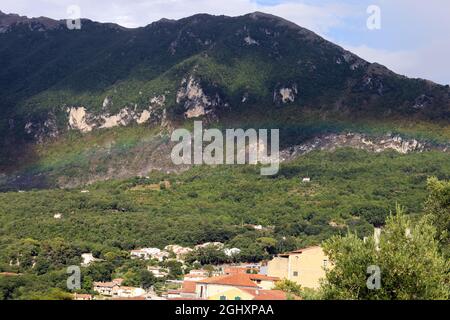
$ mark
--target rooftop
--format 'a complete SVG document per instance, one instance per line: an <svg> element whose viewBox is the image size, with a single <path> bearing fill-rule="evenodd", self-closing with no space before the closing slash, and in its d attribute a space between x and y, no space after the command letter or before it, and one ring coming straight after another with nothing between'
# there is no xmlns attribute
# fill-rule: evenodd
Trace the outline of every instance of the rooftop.
<svg viewBox="0 0 450 320"><path fill-rule="evenodd" d="M196 291L196 283L192 281L184 281L182 285L182 287L180 291L182 293L195 293Z"/></svg>
<svg viewBox="0 0 450 320"><path fill-rule="evenodd" d="M225 275L221 276L213 277L198 281L196 282L198 283L211 284L228 285L232 286L249 287L257 287L257 285L253 282L248 274L237 273L235 274Z"/></svg>
<svg viewBox="0 0 450 320"><path fill-rule="evenodd" d="M306 251L315 250L321 248L320 246L313 246L305 248L304 248L281 254L279 254L279 256L286 257L290 255L300 254Z"/></svg>
<svg viewBox="0 0 450 320"><path fill-rule="evenodd" d="M248 293L254 296L254 300L287 300L287 298L286 293L280 290L264 290L246 289L242 289L243 291Z"/></svg>

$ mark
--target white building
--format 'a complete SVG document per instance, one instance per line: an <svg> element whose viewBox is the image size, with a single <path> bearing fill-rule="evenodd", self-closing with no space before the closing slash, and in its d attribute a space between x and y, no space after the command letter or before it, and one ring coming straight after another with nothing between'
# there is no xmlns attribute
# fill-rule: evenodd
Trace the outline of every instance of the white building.
<svg viewBox="0 0 450 320"><path fill-rule="evenodd" d="M193 251L194 250L188 247L184 247L177 245L169 245L164 248L164 249L169 252L173 252L176 256L177 260L182 261L186 255Z"/></svg>
<svg viewBox="0 0 450 320"><path fill-rule="evenodd" d="M146 292L145 290L141 288L134 287L118 286L117 289L113 291L113 295L114 297L127 298L131 298L143 296Z"/></svg>
<svg viewBox="0 0 450 320"><path fill-rule="evenodd" d="M169 252L163 251L157 248L141 248L143 249L138 249L130 251L131 257L132 258L137 258L147 260L151 259L155 259L159 261L163 261L163 259L169 256Z"/></svg>
<svg viewBox="0 0 450 320"><path fill-rule="evenodd" d="M147 269L150 272L157 278L162 278L167 276L168 274L168 272L166 270L156 266L148 266Z"/></svg>

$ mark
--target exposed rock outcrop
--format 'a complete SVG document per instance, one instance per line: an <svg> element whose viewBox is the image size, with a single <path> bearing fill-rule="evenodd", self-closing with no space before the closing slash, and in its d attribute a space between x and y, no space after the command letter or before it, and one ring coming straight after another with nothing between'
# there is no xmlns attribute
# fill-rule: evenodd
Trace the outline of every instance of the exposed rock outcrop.
<svg viewBox="0 0 450 320"><path fill-rule="evenodd" d="M45 120L41 122L37 121L29 121L25 124L24 129L26 134L33 137L34 140L38 143L42 143L45 139L50 138L55 138L59 136L59 131L56 117L54 113L50 112L47 115Z"/></svg>
<svg viewBox="0 0 450 320"><path fill-rule="evenodd" d="M203 89L199 83L192 75L187 78L183 78L181 85L176 98L176 102L183 105L185 110L184 114L185 118L194 118L204 116L213 113L214 109L220 106L222 103L220 96L216 93L213 97L206 95Z"/></svg>
<svg viewBox="0 0 450 320"><path fill-rule="evenodd" d="M78 130L82 132L88 132L92 131L95 126L94 120L92 116L88 114L86 108L84 107L72 107L67 109L68 115L68 124L70 129L73 129Z"/></svg>
<svg viewBox="0 0 450 320"><path fill-rule="evenodd" d="M294 84L288 87L282 87L274 91L273 99L274 103L278 105L283 104L291 103L295 101L298 94L298 88L296 84Z"/></svg>
<svg viewBox="0 0 450 320"><path fill-rule="evenodd" d="M112 100L109 96L104 99L102 107L103 113L98 115L89 113L85 107L71 107L67 109L68 117L68 128L72 130L78 130L82 132L89 132L98 128L111 128L119 126L126 126L132 123L142 124L150 122L162 124L166 120L161 109L164 107L166 98L163 94L150 99L150 103L149 107L141 112L137 111L137 106L135 105L134 109L127 107L121 109L117 114L109 114L106 109L112 106Z"/></svg>
<svg viewBox="0 0 450 320"><path fill-rule="evenodd" d="M389 135L382 138L372 138L363 134L355 133L348 133L346 134L335 134L323 135L312 139L300 145L293 146L283 150L280 153L280 159L283 161L287 161L316 150L320 150L333 151L342 147L348 147L365 150L372 152L379 153L388 150L393 150L399 153L404 154L415 152L422 152L430 150L439 150L445 152L449 151L449 145L434 145L424 142L420 142L414 139L405 139L397 135Z"/></svg>

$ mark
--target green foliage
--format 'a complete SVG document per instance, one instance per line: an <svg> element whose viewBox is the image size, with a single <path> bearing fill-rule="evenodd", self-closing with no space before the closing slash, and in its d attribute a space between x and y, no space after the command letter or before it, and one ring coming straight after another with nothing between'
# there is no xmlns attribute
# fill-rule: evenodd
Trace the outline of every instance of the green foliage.
<svg viewBox="0 0 450 320"><path fill-rule="evenodd" d="M396 215L390 215L382 232L378 247L373 239L363 240L351 233L344 237L334 237L324 242L324 251L329 257L333 267L327 271L326 280L322 285L324 299L383 299L390 300L431 299L448 299L450 293L449 264L440 253L438 243L435 239L436 229L423 218L414 225L401 209L397 208ZM367 282L368 278L367 271L369 266L378 266L381 271L381 285L379 289L369 289Z"/></svg>
<svg viewBox="0 0 450 320"><path fill-rule="evenodd" d="M228 262L228 258L223 251L211 245L212 246L207 246L203 248L199 248L191 252L187 255L186 260L189 263L199 262L200 264L205 265L213 264L215 265L223 263Z"/></svg>
<svg viewBox="0 0 450 320"><path fill-rule="evenodd" d="M346 234L348 229L360 237L373 235L373 225L384 225L387 212L394 211L397 202L406 205L412 221L420 219L426 197L427 176L437 176L442 179L449 179L450 163L448 154L435 152L415 153L404 155L388 152L376 154L350 149L340 149L333 152L313 152L292 162L282 164L278 175L271 177L261 177L258 168L253 166L223 166L215 168L200 166L180 174L151 173L148 178L138 178L100 182L88 186L89 193L81 193L81 189L55 189L0 193L0 270L24 273L19 279L9 281L4 295L8 298L21 298L25 292L37 291L32 282L44 292L51 287L65 288L65 268L70 264L79 265L81 253L91 252L103 261L82 269L82 292L90 292L93 281L109 281L115 277L127 278L133 285L141 285L147 276L140 273L147 268L144 261L129 259L129 250L142 247L163 247L169 244L192 246L207 242L221 241L228 248L238 247L242 252L231 258L214 249L201 250L187 258L188 262L199 261L203 264L216 264L224 262L251 262L269 259L274 254L318 244L331 237ZM145 189L148 185L157 184L165 180L171 181L171 187L160 191ZM440 208L445 217L445 201L428 200L435 205L430 212ZM169 266L173 280L183 274L178 265ZM301 178L308 174L312 180L310 184L301 184ZM262 225L264 230L256 230L249 225ZM359 282L365 283L365 270L360 276ZM53 218L56 213L62 213L61 219ZM362 245L354 236L355 245ZM436 192L438 199L445 193ZM33 282L27 280L31 276L35 277Z"/></svg>
<svg viewBox="0 0 450 320"><path fill-rule="evenodd" d="M285 279L284 280L277 282L277 283L274 289L283 291L284 292L288 295L288 300L292 300L296 298L302 297L303 291L302 292L302 287L295 282Z"/></svg>
<svg viewBox="0 0 450 320"><path fill-rule="evenodd" d="M426 211L432 223L437 229L436 237L442 246L447 257L450 257L450 181L440 181L434 177L429 179L428 180L428 186L429 196L426 202Z"/></svg>

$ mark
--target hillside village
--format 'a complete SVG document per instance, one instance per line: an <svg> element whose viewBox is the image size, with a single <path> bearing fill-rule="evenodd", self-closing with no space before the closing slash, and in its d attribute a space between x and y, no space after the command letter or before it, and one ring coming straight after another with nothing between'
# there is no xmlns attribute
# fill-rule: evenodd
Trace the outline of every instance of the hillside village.
<svg viewBox="0 0 450 320"><path fill-rule="evenodd" d="M275 256L272 260L255 263L242 263L201 266L197 263L191 264L186 263L185 259L188 254L204 248L223 251L228 257L240 253L238 248L224 248L223 244L219 242L200 244L192 248L175 245L168 245L162 250L158 248L142 248L129 251L129 258L145 261L149 272L158 280L158 289L155 285L148 288L125 286L123 278L116 278L106 282L94 282L91 293L74 293L73 300L235 300L278 300L299 299L303 297L290 295L276 288L279 282L287 279L294 282L304 288L317 289L328 265L328 260L321 247L317 246L297 250ZM170 268L164 267L168 260L179 263L183 272L175 279L169 279ZM90 254L82 254L83 261L82 266L88 266L99 261ZM193 264L199 268L192 268Z"/></svg>

